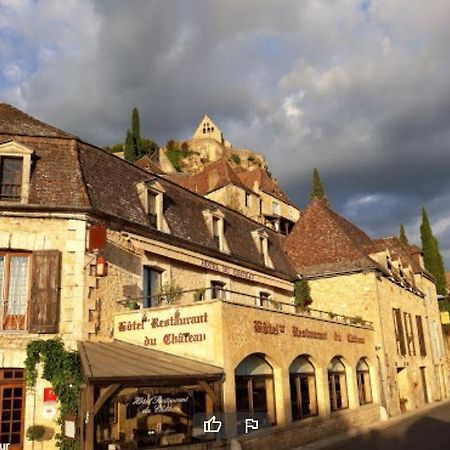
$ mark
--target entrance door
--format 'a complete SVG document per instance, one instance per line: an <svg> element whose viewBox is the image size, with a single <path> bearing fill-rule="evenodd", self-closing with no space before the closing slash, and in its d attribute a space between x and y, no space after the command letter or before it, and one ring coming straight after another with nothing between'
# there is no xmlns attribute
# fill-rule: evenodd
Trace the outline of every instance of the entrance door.
<svg viewBox="0 0 450 450"><path fill-rule="evenodd" d="M21 450L23 447L23 423L25 396L24 373L24 369L0 369L0 444L10 444L9 450Z"/></svg>

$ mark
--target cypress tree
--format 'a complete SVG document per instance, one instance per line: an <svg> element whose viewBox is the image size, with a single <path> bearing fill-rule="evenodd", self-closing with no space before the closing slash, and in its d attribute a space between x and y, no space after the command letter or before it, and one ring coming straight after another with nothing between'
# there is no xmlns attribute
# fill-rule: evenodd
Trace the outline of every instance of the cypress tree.
<svg viewBox="0 0 450 450"><path fill-rule="evenodd" d="M312 182L312 186L310 195L310 199L311 201L315 198L316 198L323 201L329 207L329 203L326 195L325 190L318 171L317 168L313 168Z"/></svg>
<svg viewBox="0 0 450 450"><path fill-rule="evenodd" d="M399 237L400 243L401 241L404 245L409 246L409 243L404 226L401 222L400 226L400 230Z"/></svg>
<svg viewBox="0 0 450 450"><path fill-rule="evenodd" d="M137 108L135 107L132 111L131 130L132 140L134 149L135 159L135 160L139 158L141 153L141 145L140 124L139 113Z"/></svg>
<svg viewBox="0 0 450 450"><path fill-rule="evenodd" d="M437 294L446 295L446 283L444 263L439 249L439 245L438 241L433 234L429 218L424 207L422 210L422 223L420 229L422 244L422 248L425 268L435 277Z"/></svg>
<svg viewBox="0 0 450 450"><path fill-rule="evenodd" d="M130 130L131 129L128 129L125 141L124 148L124 157L127 161L134 162L136 159L134 150L132 134Z"/></svg>

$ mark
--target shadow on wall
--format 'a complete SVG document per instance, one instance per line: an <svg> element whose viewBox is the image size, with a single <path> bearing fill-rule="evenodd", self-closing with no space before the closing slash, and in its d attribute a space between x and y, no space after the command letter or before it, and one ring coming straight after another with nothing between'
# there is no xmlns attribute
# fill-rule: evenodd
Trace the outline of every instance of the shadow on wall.
<svg viewBox="0 0 450 450"><path fill-rule="evenodd" d="M447 407L447 420L433 417L421 417L414 420L410 420L382 430L374 430L366 434L338 444L327 447L327 450L420 450L424 448L427 450L441 450L449 447L450 437L450 407Z"/></svg>

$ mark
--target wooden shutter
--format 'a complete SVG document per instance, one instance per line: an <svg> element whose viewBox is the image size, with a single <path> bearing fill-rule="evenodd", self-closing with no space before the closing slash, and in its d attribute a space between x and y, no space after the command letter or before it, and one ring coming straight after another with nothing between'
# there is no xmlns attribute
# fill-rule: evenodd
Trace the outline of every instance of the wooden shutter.
<svg viewBox="0 0 450 450"><path fill-rule="evenodd" d="M399 341L400 347L400 353L402 356L406 356L407 352L406 351L406 347L404 330L403 325L401 310L399 309L394 309L395 318L396 322L397 330L397 340Z"/></svg>
<svg viewBox="0 0 450 450"><path fill-rule="evenodd" d="M423 330L422 317L420 316L416 316L416 321L418 333L419 342L420 354L421 356L425 356L427 355L425 343L424 334Z"/></svg>
<svg viewBox="0 0 450 450"><path fill-rule="evenodd" d="M29 324L30 332L41 333L57 333L58 329L60 302L60 283L61 261L61 253L57 250L43 250L33 252L32 257L32 266L30 314L30 319Z"/></svg>

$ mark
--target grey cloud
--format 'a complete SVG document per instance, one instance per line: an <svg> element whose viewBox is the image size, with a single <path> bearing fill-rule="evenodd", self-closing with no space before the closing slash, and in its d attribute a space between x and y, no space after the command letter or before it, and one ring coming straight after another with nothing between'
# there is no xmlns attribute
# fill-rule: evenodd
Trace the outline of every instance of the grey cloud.
<svg viewBox="0 0 450 450"><path fill-rule="evenodd" d="M439 0L429 1L425 9L421 0L380 0L363 9L360 1L281 0L215 1L83 1L71 3L67 10L47 8L36 13L36 3L29 2L14 14L18 30L30 44L17 49L17 53L24 59L30 54L30 47L41 55L38 66L25 81L3 93L38 116L99 145L106 145L122 139L128 125L131 107L140 107L143 132L163 144L170 138L187 139L204 113L210 114L235 146L244 146L265 152L272 170L293 199L303 205L307 202L311 170L315 165L319 168L334 206L374 235L397 234L400 220L405 223L410 234L416 237L421 206L428 207L447 258L450 263L450 235L446 222L450 183L447 176L450 166L450 60L448 54L450 7ZM14 51L0 43L0 58L14 63Z"/></svg>

